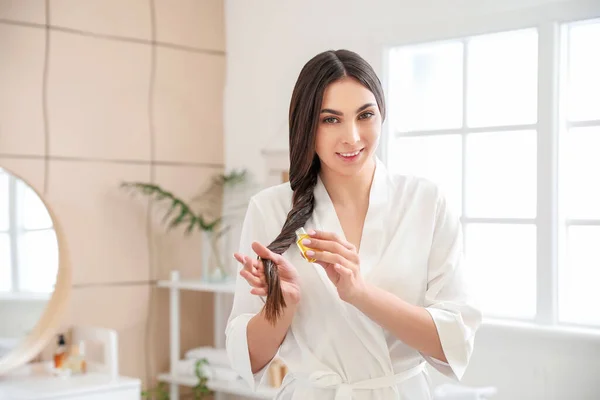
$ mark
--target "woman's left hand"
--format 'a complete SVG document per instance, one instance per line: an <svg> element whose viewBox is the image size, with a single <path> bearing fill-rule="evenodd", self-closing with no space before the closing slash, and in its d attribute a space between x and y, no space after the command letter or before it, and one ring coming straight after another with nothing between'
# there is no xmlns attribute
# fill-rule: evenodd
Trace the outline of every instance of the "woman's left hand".
<svg viewBox="0 0 600 400"><path fill-rule="evenodd" d="M322 266L325 270L329 278L336 287L339 295L341 299L349 303L364 292L366 288L366 284L360 272L360 259L355 246L348 242L338 237L335 233L319 231L315 232L309 232L310 239L305 239L302 244L311 249L307 253L307 257L317 259L316 263ZM304 242L309 240L309 243Z"/></svg>

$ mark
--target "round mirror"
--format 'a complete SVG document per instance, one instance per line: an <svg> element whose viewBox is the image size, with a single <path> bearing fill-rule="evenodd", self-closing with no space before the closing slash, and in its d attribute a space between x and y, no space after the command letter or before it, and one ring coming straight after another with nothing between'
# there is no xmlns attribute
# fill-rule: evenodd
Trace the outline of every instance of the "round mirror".
<svg viewBox="0 0 600 400"><path fill-rule="evenodd" d="M70 286L67 282L71 271L61 271L64 258L63 249L60 245L60 231L57 227L56 220L44 201L30 185L9 171L0 167L0 369L0 373L24 363L35 357L52 336L64 309L68 289L58 293L59 289Z"/></svg>

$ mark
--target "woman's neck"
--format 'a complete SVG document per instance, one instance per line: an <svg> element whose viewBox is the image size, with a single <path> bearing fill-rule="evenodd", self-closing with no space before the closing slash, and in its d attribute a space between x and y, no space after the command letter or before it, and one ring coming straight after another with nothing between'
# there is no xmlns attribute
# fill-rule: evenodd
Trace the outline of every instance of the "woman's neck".
<svg viewBox="0 0 600 400"><path fill-rule="evenodd" d="M365 201L369 201L369 196L376 166L376 161L374 157L356 174L348 176L339 174L323 165L320 174L321 179L334 205L347 206L359 205Z"/></svg>

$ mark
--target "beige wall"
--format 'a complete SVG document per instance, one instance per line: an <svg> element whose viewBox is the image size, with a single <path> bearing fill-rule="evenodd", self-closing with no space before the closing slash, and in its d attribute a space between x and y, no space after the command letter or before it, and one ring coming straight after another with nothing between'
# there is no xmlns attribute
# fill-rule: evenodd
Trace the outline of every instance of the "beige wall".
<svg viewBox="0 0 600 400"><path fill-rule="evenodd" d="M211 175L223 171L223 142L222 111L225 65L224 15L222 0L156 0L152 1L132 0L0 0L0 165L24 177L36 188L44 193L64 227L74 267L71 308L64 325L87 324L113 328L120 334L120 366L122 374L148 379L168 367L168 293L154 289L156 280L167 278L171 269L181 269L183 277L200 274L200 247L195 238L185 239L179 230L165 236L157 210L147 214L147 201L141 196L132 198L118 187L122 180L154 181L184 197L191 197ZM184 292L182 312L182 349L212 342L212 296Z"/></svg>

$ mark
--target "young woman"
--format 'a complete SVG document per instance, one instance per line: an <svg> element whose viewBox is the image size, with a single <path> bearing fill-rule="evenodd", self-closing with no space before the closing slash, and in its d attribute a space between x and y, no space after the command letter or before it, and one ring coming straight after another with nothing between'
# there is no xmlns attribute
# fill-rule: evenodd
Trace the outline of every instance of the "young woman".
<svg viewBox="0 0 600 400"><path fill-rule="evenodd" d="M482 315L468 300L461 266L462 236L459 221L436 186L427 180L390 173L375 155L386 111L381 83L368 63L355 53L345 50L320 53L303 67L293 91L289 116L290 182L263 190L250 200L242 232L240 252L234 255L241 264L233 306L226 330L226 347L234 369L256 390L275 355L282 359L290 370L276 399L431 399L430 382L424 366L428 363L447 376L460 380L468 364ZM310 235L304 244L311 249L306 261L296 243L295 230L303 226Z"/></svg>

